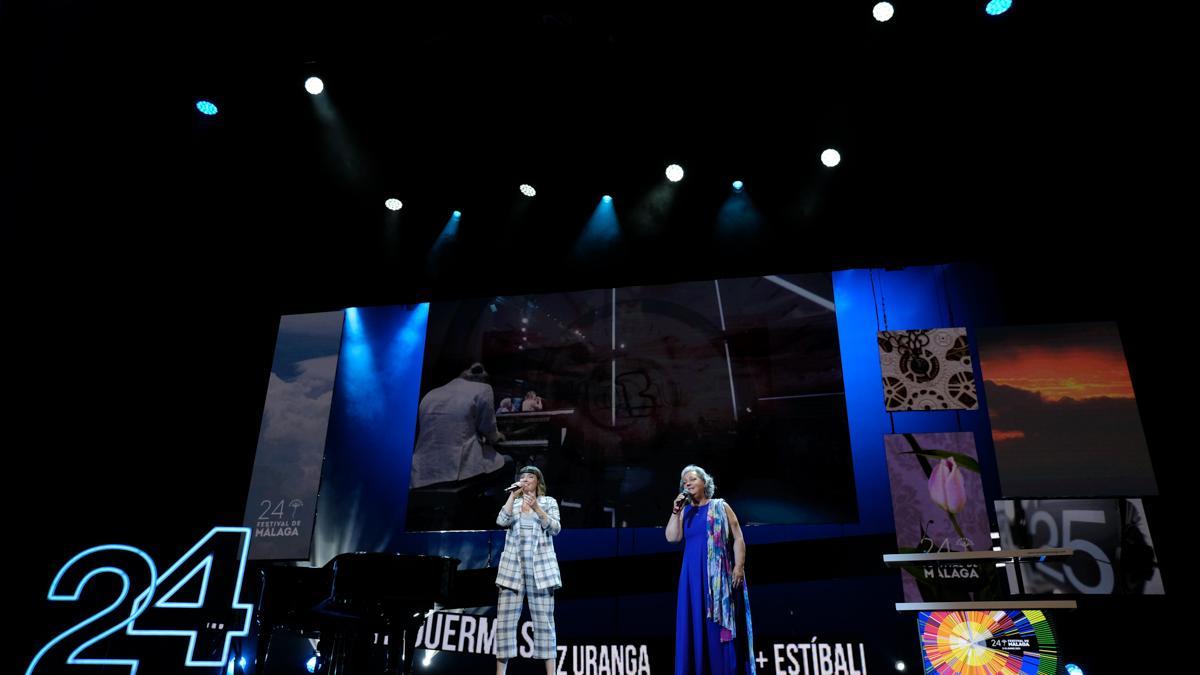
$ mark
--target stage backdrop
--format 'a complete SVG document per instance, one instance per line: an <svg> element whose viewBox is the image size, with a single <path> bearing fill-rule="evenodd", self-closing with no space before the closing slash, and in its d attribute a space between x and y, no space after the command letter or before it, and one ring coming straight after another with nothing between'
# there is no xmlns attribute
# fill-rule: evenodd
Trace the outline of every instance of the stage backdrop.
<svg viewBox="0 0 1200 675"><path fill-rule="evenodd" d="M480 359L489 368L498 419L570 409L581 428L567 423L545 439L587 467L612 495L569 494L581 485L548 456L545 465L552 496L579 505L555 541L564 579L557 612L563 672L628 672L664 672L671 668L675 586L680 549L664 540L662 527L682 463L708 463L723 497L755 523L744 527L749 549L748 571L761 672L840 672L881 672L900 660L919 668L920 648L911 630L916 616L894 612L893 603L903 600L900 572L882 567L880 555L897 547L884 438L889 434L972 433L987 507L1000 496L985 395L978 408L888 412L879 355L879 333L959 327L974 336L983 325L1000 323L985 273L967 265L890 270L848 270L832 273L828 287L809 274L627 289L582 292L347 310L329 419L315 538L309 564L322 565L342 551L380 551L454 556L465 570L494 570L505 534L495 527L449 532L410 531L407 527L411 464L422 395ZM420 657L432 673L489 667L488 632L495 608L486 597L479 606L429 616ZM797 464L796 485L810 485L833 465L828 481L845 489L828 502L805 494L772 494L738 478L743 466L794 451L821 465ZM843 400L845 445L836 440L816 442L770 399L813 394L817 400ZM523 406L530 391L542 410L504 412L504 398ZM830 396L830 374L840 370L841 397ZM645 485L633 479L639 466L653 468ZM661 388L671 382L691 382L692 391ZM532 672L536 665L520 659L512 672ZM536 309L547 323L530 337ZM969 363L979 363L976 346L968 339ZM796 288L833 303L834 312ZM607 439L627 432L630 446ZM619 580L604 576L611 569L627 570ZM657 404L663 415L638 418ZM657 454L676 453L659 467Z"/></svg>
<svg viewBox="0 0 1200 675"><path fill-rule="evenodd" d="M684 466L697 463L712 473L744 524L852 523L858 517L832 278L827 274L769 276L432 303L424 355L422 395L451 381L477 360L486 367L492 389L489 403L506 438L495 450L515 457L515 466L539 464L564 510L564 525L571 527L660 527ZM487 529L495 524L495 498L482 509L460 509L454 518L429 526L415 519L437 502L424 491L410 503L410 529ZM454 465L458 456L445 456L443 462Z"/></svg>
<svg viewBox="0 0 1200 675"><path fill-rule="evenodd" d="M282 559L303 560L309 557L328 424L338 362L344 311L282 316L281 318L256 453L252 479L243 524L252 529L251 559Z"/></svg>

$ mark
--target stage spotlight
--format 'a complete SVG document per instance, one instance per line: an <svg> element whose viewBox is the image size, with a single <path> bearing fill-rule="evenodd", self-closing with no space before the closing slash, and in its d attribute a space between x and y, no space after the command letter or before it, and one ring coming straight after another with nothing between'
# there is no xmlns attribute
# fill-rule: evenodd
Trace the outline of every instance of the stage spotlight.
<svg viewBox="0 0 1200 675"><path fill-rule="evenodd" d="M822 163L827 167L835 167L839 165L841 160L840 154L837 150L830 148L823 151L820 158Z"/></svg>
<svg viewBox="0 0 1200 675"><path fill-rule="evenodd" d="M719 209L717 215L717 234L723 238L732 237L744 242L747 237L751 237L757 232L762 224L762 217L745 190L742 181L736 181L726 200Z"/></svg>
<svg viewBox="0 0 1200 675"><path fill-rule="evenodd" d="M901 672L906 672L906 664L902 661L897 660L894 665L896 671Z"/></svg>
<svg viewBox="0 0 1200 675"><path fill-rule="evenodd" d="M392 211L398 211L402 209L403 203L398 199L394 198L390 198L385 201L385 207Z"/></svg>
<svg viewBox="0 0 1200 675"><path fill-rule="evenodd" d="M1084 670L1074 663L1065 665L1065 669L1068 675L1084 675Z"/></svg>
<svg viewBox="0 0 1200 675"><path fill-rule="evenodd" d="M318 95L323 92L324 86L323 81L318 77L312 76L307 79L304 85L307 92L313 95Z"/></svg>
<svg viewBox="0 0 1200 675"><path fill-rule="evenodd" d="M527 197L534 197L537 193L534 187L528 184L523 184L519 186L520 193Z"/></svg>
<svg viewBox="0 0 1200 675"><path fill-rule="evenodd" d="M872 11L873 17L879 22L885 22L890 20L894 15L894 6L889 2L879 2L874 7Z"/></svg>
<svg viewBox="0 0 1200 675"><path fill-rule="evenodd" d="M317 655L313 655L306 663L306 669L308 673L314 673L318 670L319 660Z"/></svg>
<svg viewBox="0 0 1200 675"><path fill-rule="evenodd" d="M439 253L442 249L456 239L461 219L461 212L456 210L451 215L438 236L433 245L431 253L435 254Z"/></svg>
<svg viewBox="0 0 1200 675"><path fill-rule="evenodd" d="M684 176L684 170L679 164L672 164L667 167L665 172L667 179L671 182L678 182L682 180Z"/></svg>
<svg viewBox="0 0 1200 675"><path fill-rule="evenodd" d="M205 115L212 116L216 115L218 113L218 109L216 105L206 100L201 100L196 102L196 107L198 111Z"/></svg>
<svg viewBox="0 0 1200 675"><path fill-rule="evenodd" d="M1012 7L1012 0L989 0L985 8L986 13L990 15L995 16L1005 13Z"/></svg>
<svg viewBox="0 0 1200 675"><path fill-rule="evenodd" d="M589 256L605 250L620 239L620 229L612 197L605 194L600 200L575 244L575 254L581 256Z"/></svg>
<svg viewBox="0 0 1200 675"><path fill-rule="evenodd" d="M359 311L356 307L350 307L345 310L346 327L352 334L360 335L362 330L362 320L360 316Z"/></svg>

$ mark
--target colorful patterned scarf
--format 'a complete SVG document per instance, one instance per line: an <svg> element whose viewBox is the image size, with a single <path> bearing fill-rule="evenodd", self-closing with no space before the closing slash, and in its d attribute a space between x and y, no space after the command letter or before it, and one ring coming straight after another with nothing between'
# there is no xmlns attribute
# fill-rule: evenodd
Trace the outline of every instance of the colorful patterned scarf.
<svg viewBox="0 0 1200 675"><path fill-rule="evenodd" d="M733 595L726 590L732 588L732 574L735 561L732 550L733 539L723 499L710 499L707 517L707 550L708 590L706 600L707 617L722 627L721 636L722 641L734 640L737 634L736 610ZM748 585L743 578L741 589L744 604L746 639L749 650L748 666L750 675L756 672L753 648L751 616L749 602Z"/></svg>

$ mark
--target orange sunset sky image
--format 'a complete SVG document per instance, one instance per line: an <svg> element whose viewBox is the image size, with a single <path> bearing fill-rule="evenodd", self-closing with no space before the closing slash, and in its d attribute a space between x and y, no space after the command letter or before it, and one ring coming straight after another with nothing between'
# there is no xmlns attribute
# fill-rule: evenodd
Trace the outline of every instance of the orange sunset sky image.
<svg viewBox="0 0 1200 675"><path fill-rule="evenodd" d="M1012 347L1001 360L985 360L982 365L984 380L1040 394L1044 400L1053 402L1068 398L1078 400L1103 397L1116 398L1134 398L1134 393L1124 356L1120 349L1102 349L1089 347L1047 349L1042 347Z"/></svg>

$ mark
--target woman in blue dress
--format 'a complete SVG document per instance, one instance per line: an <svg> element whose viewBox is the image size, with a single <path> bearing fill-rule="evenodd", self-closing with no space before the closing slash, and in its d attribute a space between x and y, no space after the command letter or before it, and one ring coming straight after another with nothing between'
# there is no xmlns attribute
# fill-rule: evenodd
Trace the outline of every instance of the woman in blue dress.
<svg viewBox="0 0 1200 675"><path fill-rule="evenodd" d="M723 499L714 499L715 482L701 467L690 465L681 472L680 495L676 498L665 532L666 539L672 543L685 542L678 589L675 671L676 675L741 675L755 673L748 591L744 578L745 544L738 520L731 507Z"/></svg>

